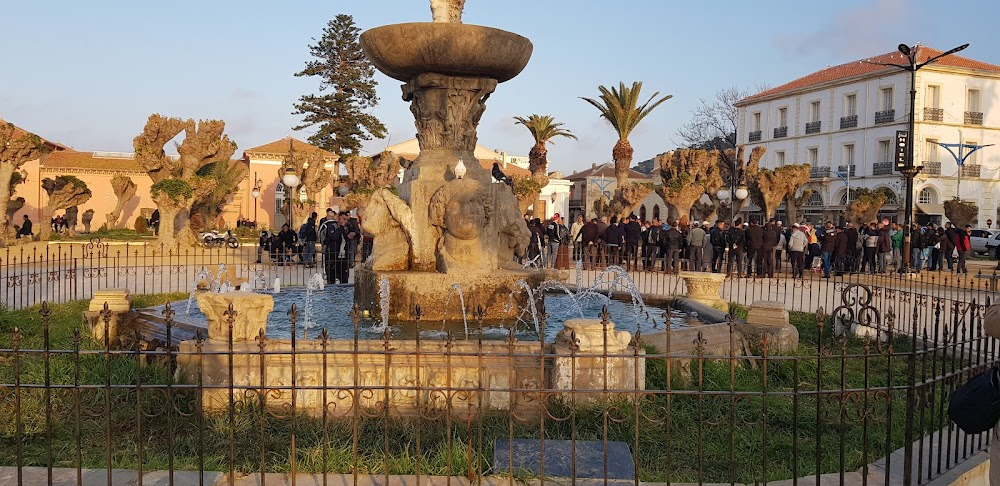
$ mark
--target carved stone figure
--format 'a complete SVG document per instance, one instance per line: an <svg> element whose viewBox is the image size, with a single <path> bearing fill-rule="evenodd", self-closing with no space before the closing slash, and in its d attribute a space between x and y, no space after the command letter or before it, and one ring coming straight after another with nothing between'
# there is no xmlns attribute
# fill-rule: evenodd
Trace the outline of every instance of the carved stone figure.
<svg viewBox="0 0 1000 486"><path fill-rule="evenodd" d="M505 187L500 187L494 191L496 200L494 213L499 240L497 245L498 261L502 269L518 269L522 267L514 260L515 256L524 258L526 251L527 243L530 239L530 234L518 209L515 196Z"/></svg>
<svg viewBox="0 0 1000 486"><path fill-rule="evenodd" d="M409 206L401 199L387 189L381 189L374 192L365 208L362 223L364 230L375 237L370 269L377 271L408 270L412 245L412 214Z"/></svg>
<svg viewBox="0 0 1000 486"><path fill-rule="evenodd" d="M466 272L479 272L491 270L482 266L484 229L489 225L493 211L493 203L480 182L472 179L455 179L443 185L431 198L429 208L429 222L440 230L440 235L437 245L437 270L443 273Z"/></svg>

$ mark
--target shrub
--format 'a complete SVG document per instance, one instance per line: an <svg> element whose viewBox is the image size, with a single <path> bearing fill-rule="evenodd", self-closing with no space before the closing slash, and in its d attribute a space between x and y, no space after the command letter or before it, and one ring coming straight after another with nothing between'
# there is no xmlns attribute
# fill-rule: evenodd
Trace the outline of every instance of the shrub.
<svg viewBox="0 0 1000 486"><path fill-rule="evenodd" d="M136 232L140 234L144 234L148 232L148 227L146 219L140 215L136 217L133 227Z"/></svg>
<svg viewBox="0 0 1000 486"><path fill-rule="evenodd" d="M165 194L171 199L175 201L180 201L193 198L193 188L188 182L180 179L169 178L158 181L151 186L151 193L154 198L161 194Z"/></svg>

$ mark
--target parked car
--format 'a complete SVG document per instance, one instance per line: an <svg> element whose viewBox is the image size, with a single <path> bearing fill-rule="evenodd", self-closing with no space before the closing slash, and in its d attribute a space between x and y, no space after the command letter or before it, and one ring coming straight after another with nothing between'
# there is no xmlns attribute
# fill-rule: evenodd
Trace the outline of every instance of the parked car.
<svg viewBox="0 0 1000 486"><path fill-rule="evenodd" d="M986 245L988 252L993 252L995 257L1000 260L1000 232L997 232L995 236L987 241Z"/></svg>
<svg viewBox="0 0 1000 486"><path fill-rule="evenodd" d="M970 237L970 245L973 252L980 255L986 255L990 250L989 242L990 243L995 241L996 236L1000 235L1000 230L986 229L972 229Z"/></svg>

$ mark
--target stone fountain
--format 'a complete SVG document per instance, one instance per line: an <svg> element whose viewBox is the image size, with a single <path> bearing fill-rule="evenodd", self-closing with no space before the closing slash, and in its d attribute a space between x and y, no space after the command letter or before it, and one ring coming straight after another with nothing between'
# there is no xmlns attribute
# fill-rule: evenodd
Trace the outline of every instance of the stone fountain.
<svg viewBox="0 0 1000 486"><path fill-rule="evenodd" d="M377 190L364 210L363 225L375 237L373 257L356 271L355 303L373 315L379 314L378 284L384 277L390 281L390 319L412 320L415 303L420 305L425 319L443 319L448 310L444 304L453 285L460 284L470 309L482 306L487 320L507 317L513 294L515 305L525 305L526 294L518 291L522 279L535 289L543 279L541 272L524 270L513 258L522 255L530 239L511 187L495 181L473 156L477 140L477 126L485 110L485 103L497 86L521 73L532 53L532 43L520 35L492 28L461 23L462 0L431 0L434 22L388 25L365 31L360 38L362 49L378 70L404 83L401 90L415 118L420 154L406 170L397 195L386 189Z"/></svg>

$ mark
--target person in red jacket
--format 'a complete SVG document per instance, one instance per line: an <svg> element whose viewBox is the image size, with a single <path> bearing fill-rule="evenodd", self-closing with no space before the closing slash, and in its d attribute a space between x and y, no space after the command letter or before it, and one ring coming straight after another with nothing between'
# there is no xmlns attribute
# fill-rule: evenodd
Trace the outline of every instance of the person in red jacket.
<svg viewBox="0 0 1000 486"><path fill-rule="evenodd" d="M963 231L958 231L956 236L955 245L958 255L958 262L955 268L956 274L969 274L966 265L966 257L968 252L971 248L970 238L972 229L970 225L966 225Z"/></svg>

